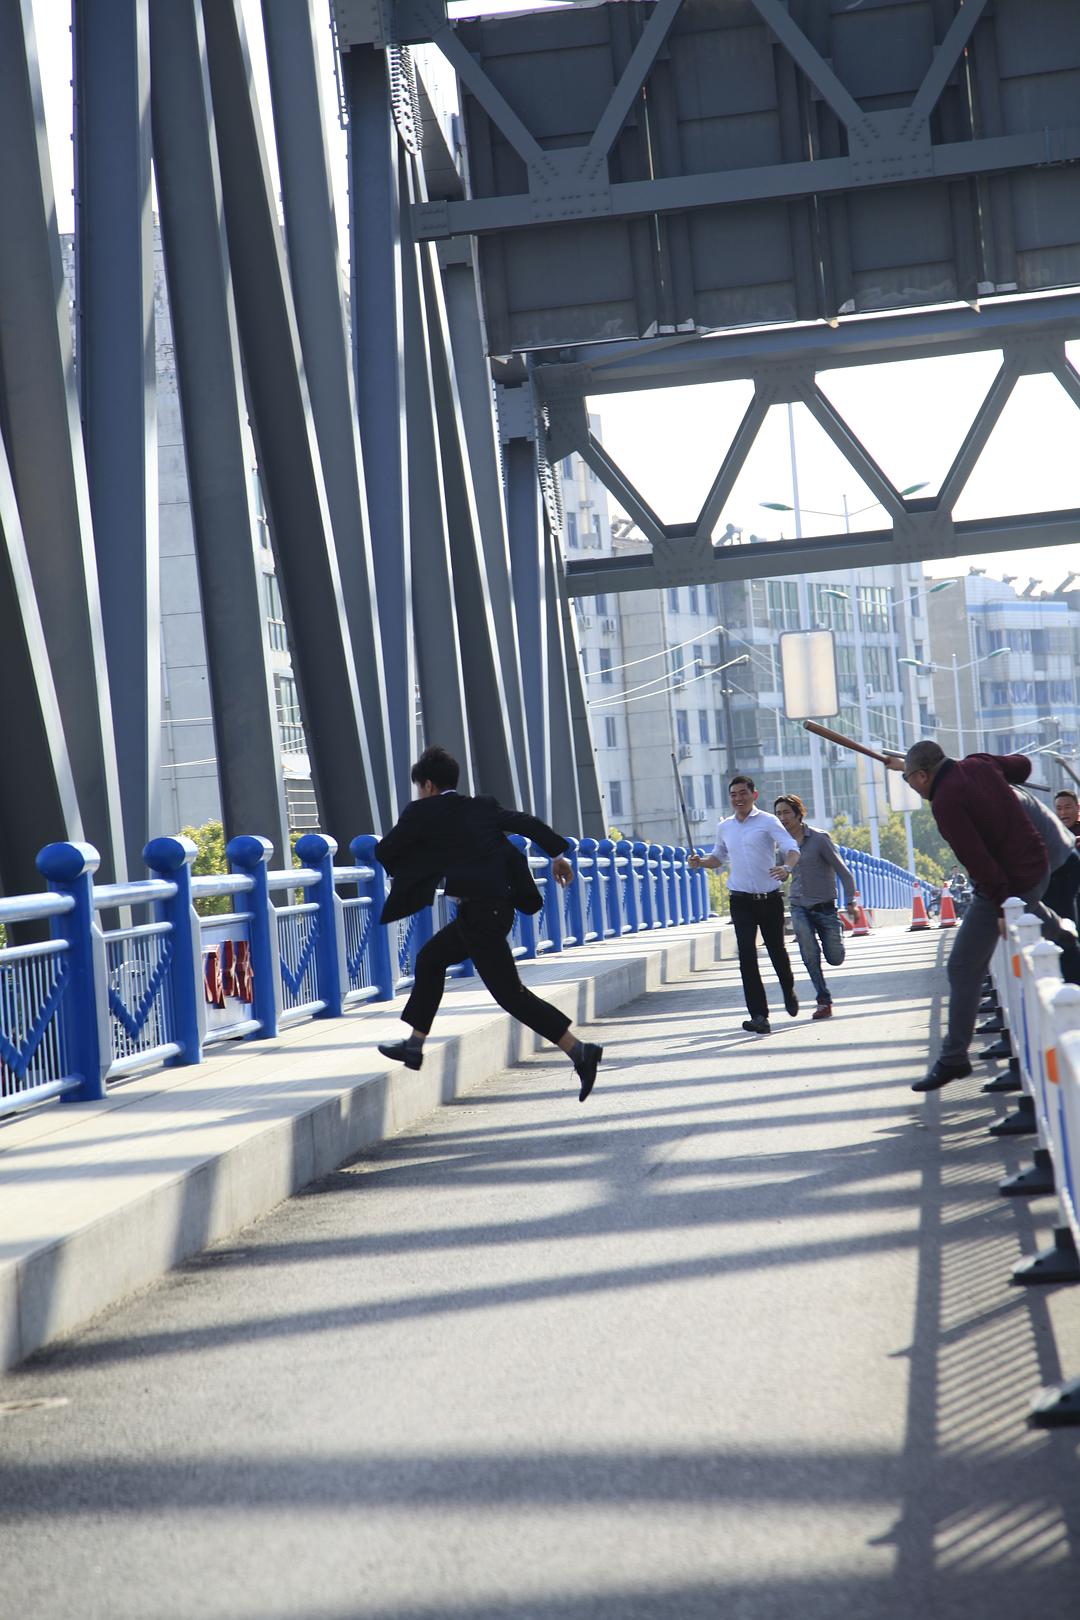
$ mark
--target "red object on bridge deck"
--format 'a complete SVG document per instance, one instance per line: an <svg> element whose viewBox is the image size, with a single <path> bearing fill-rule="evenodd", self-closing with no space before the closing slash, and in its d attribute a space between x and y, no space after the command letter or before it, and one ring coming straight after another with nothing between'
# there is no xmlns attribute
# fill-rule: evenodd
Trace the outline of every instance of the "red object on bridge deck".
<svg viewBox="0 0 1080 1620"><path fill-rule="evenodd" d="M868 935L870 931L870 925L865 911L862 905L859 893L856 889L854 897L854 906L855 914L854 925L852 929L852 937L859 937Z"/></svg>
<svg viewBox="0 0 1080 1620"><path fill-rule="evenodd" d="M920 887L916 884L913 888L912 911L912 918L908 931L915 931L927 929L931 927L924 899Z"/></svg>
<svg viewBox="0 0 1080 1620"><path fill-rule="evenodd" d="M942 891L939 918L939 928L943 929L957 926L957 916L949 885L946 883Z"/></svg>

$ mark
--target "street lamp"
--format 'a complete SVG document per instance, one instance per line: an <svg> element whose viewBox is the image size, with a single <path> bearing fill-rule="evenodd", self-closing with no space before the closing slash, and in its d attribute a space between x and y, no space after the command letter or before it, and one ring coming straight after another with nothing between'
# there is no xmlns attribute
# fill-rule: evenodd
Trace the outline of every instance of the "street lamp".
<svg viewBox="0 0 1080 1620"><path fill-rule="evenodd" d="M988 653L959 665L955 651L951 656L958 756L963 757L963 733L960 704L959 672L1008 654L1012 651L1008 645L993 649ZM915 659L903 658L898 661L905 665L923 669L931 673L942 671L948 667Z"/></svg>

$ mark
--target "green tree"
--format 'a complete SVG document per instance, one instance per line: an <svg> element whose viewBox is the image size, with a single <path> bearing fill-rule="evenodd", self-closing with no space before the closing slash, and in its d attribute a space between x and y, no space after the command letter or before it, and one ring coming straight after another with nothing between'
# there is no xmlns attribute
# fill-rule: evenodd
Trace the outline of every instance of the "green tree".
<svg viewBox="0 0 1080 1620"><path fill-rule="evenodd" d="M199 827L185 826L180 831L196 845L197 855L192 867L192 876L224 874L227 870L223 827L221 821L211 820ZM234 907L232 896L222 895L195 900L195 909L202 916L219 915L232 911Z"/></svg>

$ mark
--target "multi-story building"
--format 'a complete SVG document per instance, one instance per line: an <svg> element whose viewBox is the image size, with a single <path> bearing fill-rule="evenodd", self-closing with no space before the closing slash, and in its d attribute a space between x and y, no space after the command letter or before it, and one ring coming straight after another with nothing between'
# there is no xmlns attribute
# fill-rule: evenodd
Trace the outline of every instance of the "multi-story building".
<svg viewBox="0 0 1080 1620"><path fill-rule="evenodd" d="M1021 593L1014 591L1012 576L1001 580L986 577L982 570L973 570L930 599L934 655L933 667L934 705L939 721L938 738L948 753L961 754L977 750L999 753L1049 747L1071 756L1080 746L1080 694L1076 677L1080 652L1080 592L1068 588L1075 577L1070 574L1058 590L1034 594L1035 580Z"/></svg>
<svg viewBox="0 0 1080 1620"><path fill-rule="evenodd" d="M695 838L710 835L717 816L726 812L726 779L737 769L753 775L764 805L782 791L798 792L819 821L843 814L860 823L887 811L883 781L875 782L850 751L817 741L784 714L778 638L785 631L825 626L834 632L840 710L834 728L897 749L933 728L931 658L926 585L918 564L861 571L854 577L817 575L803 583L794 577L690 586L577 599L576 616L593 739L608 823L629 834L660 842L686 842L672 762L674 754ZM591 548L606 556L645 545L626 520L609 518L605 488L577 457L562 463L567 557ZM730 544L744 539L731 529Z"/></svg>

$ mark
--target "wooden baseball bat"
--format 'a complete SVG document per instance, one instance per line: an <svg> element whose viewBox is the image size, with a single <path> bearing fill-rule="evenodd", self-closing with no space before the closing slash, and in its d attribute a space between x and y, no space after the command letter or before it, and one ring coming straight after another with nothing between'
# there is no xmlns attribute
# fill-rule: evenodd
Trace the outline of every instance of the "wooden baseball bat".
<svg viewBox="0 0 1080 1620"><path fill-rule="evenodd" d="M886 756L843 734L809 720L804 720L803 725L805 729L847 749L861 753L883 764L887 764Z"/></svg>

